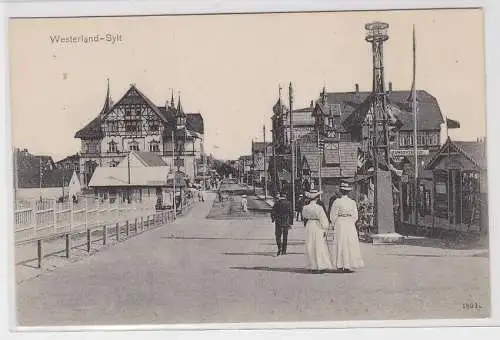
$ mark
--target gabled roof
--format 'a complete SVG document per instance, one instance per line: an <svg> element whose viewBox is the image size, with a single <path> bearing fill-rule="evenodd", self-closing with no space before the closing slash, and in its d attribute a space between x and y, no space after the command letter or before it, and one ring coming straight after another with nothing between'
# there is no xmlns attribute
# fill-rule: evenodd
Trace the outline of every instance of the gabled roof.
<svg viewBox="0 0 500 340"><path fill-rule="evenodd" d="M368 97L373 93L365 91L363 92L342 92L326 93L327 104L340 104L341 116L341 123L348 126L351 124L359 122L359 119L364 118L364 116L357 117L357 115L353 115L354 112L365 113L369 107ZM425 90L419 90L417 93L418 102L417 125L418 129L433 130L439 130L444 120L436 98L431 95ZM400 111L402 125L401 130L405 131L413 130L413 114L411 108L408 104L407 99L411 91L392 91L388 93L389 103L393 105L397 115Z"/></svg>
<svg viewBox="0 0 500 340"><path fill-rule="evenodd" d="M95 118L84 127L76 132L75 137L75 138L86 139L102 138L103 134L101 128L101 120L100 116L99 116Z"/></svg>
<svg viewBox="0 0 500 340"><path fill-rule="evenodd" d="M449 137L446 142L440 149L429 161L425 167L425 169L433 169L438 161L443 157L447 157L448 149L452 152L458 152L480 169L487 169L487 168L486 140L474 141L452 141Z"/></svg>
<svg viewBox="0 0 500 340"><path fill-rule="evenodd" d="M167 162L166 164L163 159L155 153L151 152L137 151L132 151L133 155L134 153L140 162L144 164L144 166L151 167L163 166L167 166Z"/></svg>
<svg viewBox="0 0 500 340"><path fill-rule="evenodd" d="M324 152L320 153L317 144L317 136L315 132L311 132L298 139L297 143L300 154L305 158L313 176L318 176L319 172L319 162L321 156L321 175L326 178L330 177L352 177L356 174L357 166L357 150L359 146L359 143L346 142L334 143L331 149L325 146Z"/></svg>
<svg viewBox="0 0 500 340"><path fill-rule="evenodd" d="M71 155L64 158L54 163L57 165L61 164L68 161L78 161L80 159L80 155L77 153L78 154Z"/></svg>
<svg viewBox="0 0 500 340"><path fill-rule="evenodd" d="M136 98L145 103L157 114L160 119L169 125L175 126L176 120L175 116L177 111L175 108L171 107L166 108L157 106L134 85L131 85L125 94L117 102L110 106L108 98L106 99L105 108L101 113L84 127L76 132L75 138L86 139L98 139L103 137L103 133L101 129L101 125L102 119L112 111L114 107L125 104L138 101ZM204 134L204 124L202 115L199 113L186 113L186 127L191 130L200 134Z"/></svg>
<svg viewBox="0 0 500 340"><path fill-rule="evenodd" d="M119 106L123 104L137 103L138 104L141 100L147 104L158 116L162 120L166 121L164 117L157 106L146 96L133 84L131 84L130 87L124 95L115 103L109 109L103 117L103 119L114 109L112 108ZM139 97L140 99L138 102L134 97Z"/></svg>

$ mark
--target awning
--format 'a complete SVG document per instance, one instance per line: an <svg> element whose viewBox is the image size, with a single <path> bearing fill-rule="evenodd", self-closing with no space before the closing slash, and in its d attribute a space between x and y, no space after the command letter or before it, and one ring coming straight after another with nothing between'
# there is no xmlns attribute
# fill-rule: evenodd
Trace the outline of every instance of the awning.
<svg viewBox="0 0 500 340"><path fill-rule="evenodd" d="M89 183L89 187L119 187L130 186L151 187L166 186L169 176L171 179L172 174L169 174L170 167L166 166L161 166L159 167L97 167L95 170Z"/></svg>

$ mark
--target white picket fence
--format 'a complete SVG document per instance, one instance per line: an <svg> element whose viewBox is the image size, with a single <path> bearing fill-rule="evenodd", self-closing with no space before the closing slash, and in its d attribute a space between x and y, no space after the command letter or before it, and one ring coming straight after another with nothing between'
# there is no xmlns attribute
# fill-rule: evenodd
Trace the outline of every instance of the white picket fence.
<svg viewBox="0 0 500 340"><path fill-rule="evenodd" d="M53 199L49 199L33 201L16 201L14 221L15 221L15 241L17 243L59 234L84 232L88 229L98 225L110 225L121 222L135 219L155 213L155 199L144 200L140 202L126 203L103 201L93 197L80 197L77 203L70 202L58 203Z"/></svg>

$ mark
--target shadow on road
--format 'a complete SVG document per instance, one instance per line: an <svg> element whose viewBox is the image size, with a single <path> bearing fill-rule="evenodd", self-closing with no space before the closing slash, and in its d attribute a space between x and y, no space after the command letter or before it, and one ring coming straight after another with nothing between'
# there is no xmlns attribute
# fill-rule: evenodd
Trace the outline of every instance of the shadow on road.
<svg viewBox="0 0 500 340"><path fill-rule="evenodd" d="M215 237L193 237L173 236L162 236L161 239L169 239L190 240L224 240L245 241L271 241L271 239L255 238L235 238Z"/></svg>
<svg viewBox="0 0 500 340"><path fill-rule="evenodd" d="M227 252L223 254L226 255L232 255L251 256L269 256L271 257L276 256L276 252L255 252L237 253L229 253ZM287 252L286 255L303 255L303 253Z"/></svg>
<svg viewBox="0 0 500 340"><path fill-rule="evenodd" d="M287 244L289 246L296 246L305 245L305 241L288 241ZM268 243L261 243L261 245L267 245L274 246L277 244L275 243L270 242Z"/></svg>
<svg viewBox="0 0 500 340"><path fill-rule="evenodd" d="M488 239L484 238L477 240L456 240L450 239L428 238L408 238L403 241L403 245L434 248L447 249L463 250L476 249L488 249Z"/></svg>
<svg viewBox="0 0 500 340"><path fill-rule="evenodd" d="M480 252L482 253L467 255L450 255L446 254L440 255L420 254L386 254L383 256L389 256L408 257L419 257L436 258L440 258L461 257L483 257L487 258L488 256L488 252Z"/></svg>
<svg viewBox="0 0 500 340"><path fill-rule="evenodd" d="M244 270L256 270L265 271L280 272L284 272L304 274L310 274L314 275L323 274L346 274L348 273L344 273L337 270L327 270L323 272L318 273L306 268L301 268L279 267L273 267L259 266L256 266L252 267L230 267L231 269Z"/></svg>

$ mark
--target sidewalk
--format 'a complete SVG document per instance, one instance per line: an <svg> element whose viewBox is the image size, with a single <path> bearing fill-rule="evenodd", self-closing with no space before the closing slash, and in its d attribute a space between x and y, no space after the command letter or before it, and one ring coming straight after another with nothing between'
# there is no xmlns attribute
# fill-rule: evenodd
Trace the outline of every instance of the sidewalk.
<svg viewBox="0 0 500 340"><path fill-rule="evenodd" d="M176 221L164 223L158 227L147 228L143 229L139 228L137 233L131 229L131 233L128 237L123 227L120 233L120 241L117 241L114 228L110 227L106 245L103 245L102 237L102 233L99 229L92 233L91 250L87 253L86 240L86 236L83 234L74 237L72 241L71 257L68 259L65 255L65 238L59 238L44 242L44 264L42 269L37 267L37 249L35 243L29 243L16 246L14 250L15 254L15 273L16 284L20 284L26 281L37 277L46 272L51 272L67 264L77 262L89 257L93 256L102 251L113 247L118 244L124 243L135 238L140 238L142 235L165 226L179 223L178 221L188 218L192 213L192 207L205 205L210 206L215 194L205 194L205 202L201 202L195 201L185 208L182 215L177 215Z"/></svg>

